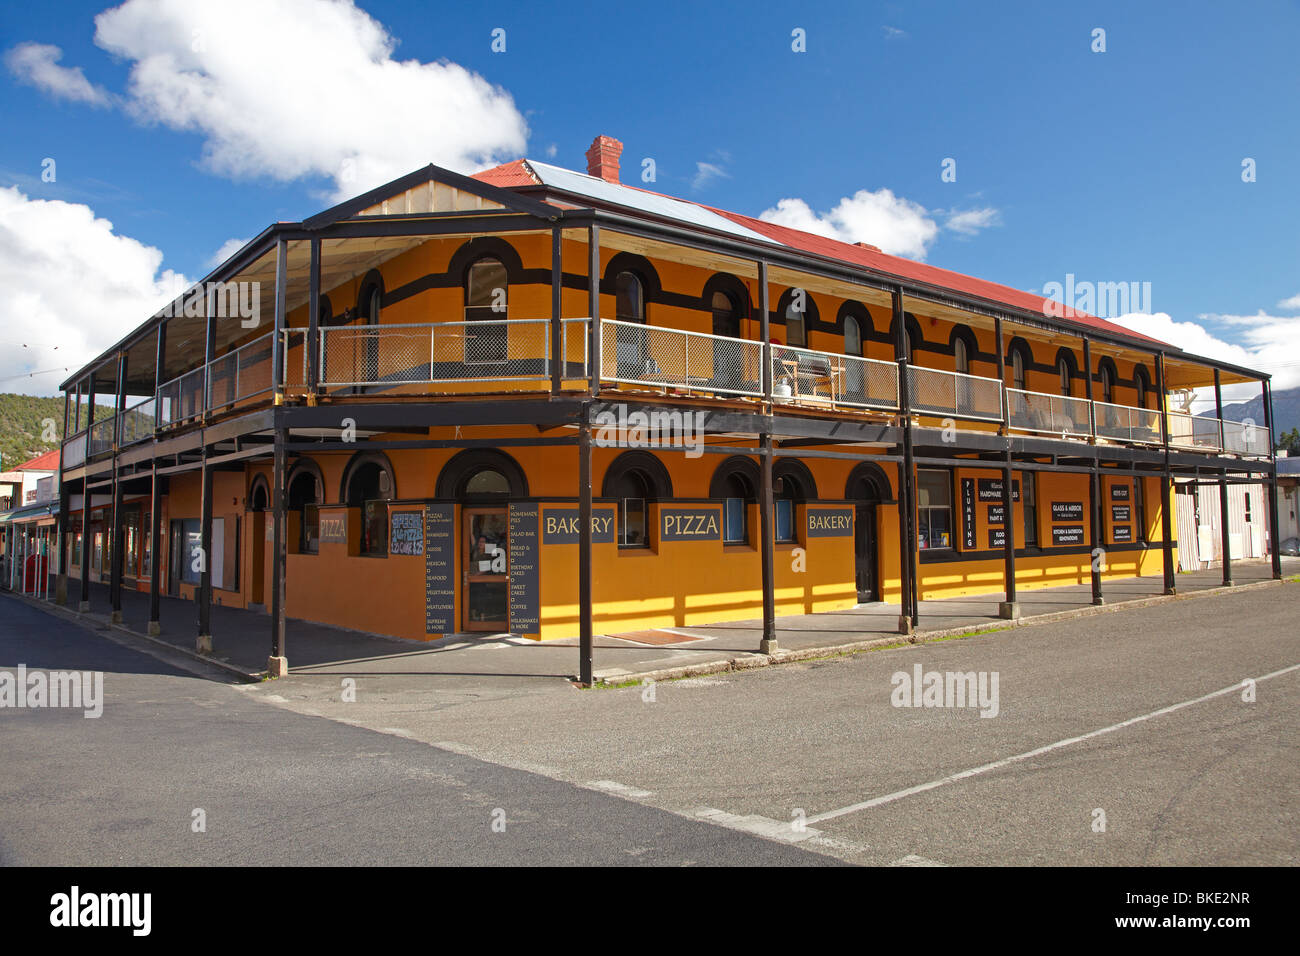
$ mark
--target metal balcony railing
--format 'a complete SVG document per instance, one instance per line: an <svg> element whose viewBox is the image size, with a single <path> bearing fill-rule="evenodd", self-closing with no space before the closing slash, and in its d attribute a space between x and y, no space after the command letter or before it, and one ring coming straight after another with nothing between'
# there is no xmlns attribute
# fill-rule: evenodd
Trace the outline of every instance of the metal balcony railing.
<svg viewBox="0 0 1300 956"><path fill-rule="evenodd" d="M1221 450L1221 423L1218 418L1192 415L1180 412L1167 412L1167 423L1170 445L1174 447L1217 451Z"/></svg>
<svg viewBox="0 0 1300 956"><path fill-rule="evenodd" d="M65 469L75 467L83 463L85 459L87 438L86 431L84 430L73 435L64 442L62 464Z"/></svg>
<svg viewBox="0 0 1300 956"><path fill-rule="evenodd" d="M236 403L271 391L273 386L272 332L269 332L213 360L208 366L206 411L232 406Z"/></svg>
<svg viewBox="0 0 1300 956"><path fill-rule="evenodd" d="M117 419L116 415L111 415L100 420L93 422L90 429L88 456L92 457L112 450L114 446L114 440L116 432Z"/></svg>
<svg viewBox="0 0 1300 956"><path fill-rule="evenodd" d="M1095 432L1098 437L1127 443L1146 444L1161 444L1160 411L1093 401Z"/></svg>
<svg viewBox="0 0 1300 956"><path fill-rule="evenodd" d="M601 320L601 380L673 390L743 396L761 396L762 346L760 342L616 320Z"/></svg>
<svg viewBox="0 0 1300 956"><path fill-rule="evenodd" d="M173 379L159 387L157 401L157 416L159 428L201 418L205 410L204 403L205 384L207 371L206 367L200 367Z"/></svg>
<svg viewBox="0 0 1300 956"><path fill-rule="evenodd" d="M1223 450L1230 453L1253 457L1269 457L1272 453L1271 431L1258 424L1223 420Z"/></svg>
<svg viewBox="0 0 1300 956"><path fill-rule="evenodd" d="M1087 399L1007 388L1009 427L1016 430L1058 435L1065 437L1089 437L1092 433L1091 405Z"/></svg>
<svg viewBox="0 0 1300 956"><path fill-rule="evenodd" d="M127 408L122 415L119 442L123 446L147 439L152 437L157 424L155 409L156 399L151 396Z"/></svg>
<svg viewBox="0 0 1300 956"><path fill-rule="evenodd" d="M911 411L915 413L946 416L983 421L1001 421L1003 417L1002 384L999 380L966 374L919 367L908 365L908 398Z"/></svg>
<svg viewBox="0 0 1300 956"><path fill-rule="evenodd" d="M805 404L835 408L840 406L894 410L898 408L898 367L895 363L787 346L771 345L771 358L773 401L791 404Z"/></svg>

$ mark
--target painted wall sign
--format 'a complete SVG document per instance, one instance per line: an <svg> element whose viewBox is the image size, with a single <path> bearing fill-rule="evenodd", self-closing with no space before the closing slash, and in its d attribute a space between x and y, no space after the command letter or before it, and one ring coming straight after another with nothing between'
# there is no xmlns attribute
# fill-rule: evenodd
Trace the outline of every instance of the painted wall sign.
<svg viewBox="0 0 1300 956"><path fill-rule="evenodd" d="M1110 488L1110 497L1112 501L1126 501L1130 500L1131 492L1131 486L1127 484L1113 484Z"/></svg>
<svg viewBox="0 0 1300 956"><path fill-rule="evenodd" d="M319 543L347 543L347 511L343 510L329 512L320 512L319 517Z"/></svg>
<svg viewBox="0 0 1300 956"><path fill-rule="evenodd" d="M1003 492L1002 479L986 478L979 478L978 483L978 497L981 502L990 501L1001 501ZM1020 483L1018 479L1013 479L1012 486L1012 501L1020 501Z"/></svg>
<svg viewBox="0 0 1300 956"><path fill-rule="evenodd" d="M992 528L988 529L988 548L1004 548L1006 541L1006 528Z"/></svg>
<svg viewBox="0 0 1300 956"><path fill-rule="evenodd" d="M575 508L547 508L542 514L542 541L546 544L565 544L578 543L580 535L579 510ZM615 510L610 507L592 507L592 539L594 543L611 543L615 541Z"/></svg>
<svg viewBox="0 0 1300 956"><path fill-rule="evenodd" d="M1111 505L1111 512L1112 521L1117 523L1124 522L1129 522L1131 519L1131 507L1128 505Z"/></svg>
<svg viewBox="0 0 1300 956"><path fill-rule="evenodd" d="M976 516L975 493L975 482L973 478L961 478L961 489L962 516L963 530L963 546L965 550L974 550L976 546L976 535L975 520Z"/></svg>
<svg viewBox="0 0 1300 956"><path fill-rule="evenodd" d="M424 551L423 513L419 511L394 511L391 515L389 542L390 554L399 555L422 555Z"/></svg>
<svg viewBox="0 0 1300 956"><path fill-rule="evenodd" d="M1005 524L1005 511L1002 504L990 504L986 506L987 515L986 515L988 523L993 524Z"/></svg>
<svg viewBox="0 0 1300 956"><path fill-rule="evenodd" d="M1082 502L1059 502L1053 501L1051 505L1051 511L1052 521L1080 521L1084 516L1084 506Z"/></svg>
<svg viewBox="0 0 1300 956"><path fill-rule="evenodd" d="M1133 540L1132 535L1132 527L1129 525L1115 525L1112 529L1112 541L1117 542L1130 542Z"/></svg>
<svg viewBox="0 0 1300 956"><path fill-rule="evenodd" d="M1052 530L1052 543L1057 546L1080 545L1085 543L1084 529L1082 525L1053 525Z"/></svg>
<svg viewBox="0 0 1300 956"><path fill-rule="evenodd" d="M853 524L854 512L852 508L836 509L819 509L815 510L810 508L807 512L807 536L812 537L851 537L853 533Z"/></svg>
<svg viewBox="0 0 1300 956"><path fill-rule="evenodd" d="M516 503L509 506L508 527L509 545L509 622L511 631L515 633L536 633L540 631L539 546L539 509L536 503Z"/></svg>
<svg viewBox="0 0 1300 956"><path fill-rule="evenodd" d="M454 506L450 504L430 504L425 507L424 520L426 571L426 633L451 633L456 632L455 611L454 556L455 541L454 530Z"/></svg>
<svg viewBox="0 0 1300 956"><path fill-rule="evenodd" d="M660 541L685 541L720 540L720 511L716 508L663 508L660 512Z"/></svg>

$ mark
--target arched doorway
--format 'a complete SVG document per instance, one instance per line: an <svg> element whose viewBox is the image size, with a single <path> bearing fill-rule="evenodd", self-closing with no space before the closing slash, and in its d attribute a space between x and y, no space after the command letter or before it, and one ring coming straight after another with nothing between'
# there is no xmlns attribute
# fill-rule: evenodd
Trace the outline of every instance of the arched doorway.
<svg viewBox="0 0 1300 956"><path fill-rule="evenodd" d="M881 468L873 463L861 462L852 470L846 483L845 499L854 502L855 516L854 533L855 555L855 582L858 601L864 603L882 600L878 555L877 513L880 505L890 497L888 480Z"/></svg>
<svg viewBox="0 0 1300 956"><path fill-rule="evenodd" d="M437 481L436 497L459 502L461 513L460 627L466 631L503 632L511 629L509 609L509 501L528 496L527 482L521 466L510 456L497 450L477 449L459 452L443 468Z"/></svg>
<svg viewBox="0 0 1300 956"><path fill-rule="evenodd" d="M247 497L247 509L250 513L248 525L251 529L249 535L249 603L260 609L265 606L266 550L266 519L271 505L269 484L263 474L254 475Z"/></svg>

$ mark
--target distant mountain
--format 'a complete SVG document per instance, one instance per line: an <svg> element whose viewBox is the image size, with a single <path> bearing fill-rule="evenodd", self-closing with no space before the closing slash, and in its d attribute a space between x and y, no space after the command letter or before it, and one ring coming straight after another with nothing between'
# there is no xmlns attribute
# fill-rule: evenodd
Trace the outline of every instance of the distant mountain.
<svg viewBox="0 0 1300 956"><path fill-rule="evenodd" d="M58 447L58 441L43 441L44 419L54 419L57 434L63 427L64 399L60 397L41 397L3 392L0 396L0 470L9 470L42 453Z"/></svg>
<svg viewBox="0 0 1300 956"><path fill-rule="evenodd" d="M1277 390L1272 393L1274 417L1274 435L1279 434L1300 426L1300 387L1284 390ZM1225 420L1240 421L1250 418L1258 425L1264 424L1263 398L1260 396L1245 402L1224 405L1223 416Z"/></svg>

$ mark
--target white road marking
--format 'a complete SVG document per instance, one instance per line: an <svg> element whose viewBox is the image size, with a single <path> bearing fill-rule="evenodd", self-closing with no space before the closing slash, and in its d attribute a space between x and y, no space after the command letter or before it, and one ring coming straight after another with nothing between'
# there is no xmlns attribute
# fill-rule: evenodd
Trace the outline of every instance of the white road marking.
<svg viewBox="0 0 1300 956"><path fill-rule="evenodd" d="M586 783L587 788L595 789L633 799L645 799L653 796L653 792L609 780L597 780Z"/></svg>
<svg viewBox="0 0 1300 956"><path fill-rule="evenodd" d="M796 830L791 822L775 820L758 815L750 815L742 816L709 807L699 807L692 812L695 817L721 826L746 832L786 843L800 843L823 835L818 830L808 827Z"/></svg>
<svg viewBox="0 0 1300 956"><path fill-rule="evenodd" d="M1183 701L1106 727L982 765L942 778L870 799L853 805L807 817L807 824L816 823L886 804L989 772L1094 738L1126 728L1130 726L1226 695L1241 692L1244 683L1240 681L1229 686L1194 699ZM1257 683L1300 670L1300 664L1294 664L1254 679Z"/></svg>
<svg viewBox="0 0 1300 956"><path fill-rule="evenodd" d="M906 856L890 863L889 866L894 867L946 867L946 864L913 854L910 854Z"/></svg>

